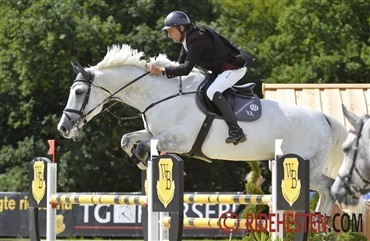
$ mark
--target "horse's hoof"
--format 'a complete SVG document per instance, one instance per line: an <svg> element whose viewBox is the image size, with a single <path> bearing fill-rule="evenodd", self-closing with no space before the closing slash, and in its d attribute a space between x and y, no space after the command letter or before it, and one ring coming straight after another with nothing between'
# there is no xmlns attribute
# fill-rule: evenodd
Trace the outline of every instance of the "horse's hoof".
<svg viewBox="0 0 370 241"><path fill-rule="evenodd" d="M132 149L132 153L140 160L143 162L146 162L146 160L149 156L150 147L149 145L149 141L139 141L141 142L137 143L137 146Z"/></svg>
<svg viewBox="0 0 370 241"><path fill-rule="evenodd" d="M146 170L147 168L147 162L144 162L138 159L136 155L135 156L136 150L133 148L131 152L132 154L132 156L130 156L130 159L136 164L138 168L142 170Z"/></svg>

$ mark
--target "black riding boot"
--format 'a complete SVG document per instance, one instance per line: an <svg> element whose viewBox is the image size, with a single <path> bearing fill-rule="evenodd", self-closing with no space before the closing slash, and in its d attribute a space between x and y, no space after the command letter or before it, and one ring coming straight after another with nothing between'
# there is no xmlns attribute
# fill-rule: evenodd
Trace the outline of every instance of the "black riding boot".
<svg viewBox="0 0 370 241"><path fill-rule="evenodd" d="M225 139L226 144L227 143L234 143L234 145L236 145L243 142L247 139L245 135L242 130L237 123L237 121L236 117L229 104L225 98L220 92L216 92L214 95L212 102L216 105L224 118L229 128L229 137Z"/></svg>

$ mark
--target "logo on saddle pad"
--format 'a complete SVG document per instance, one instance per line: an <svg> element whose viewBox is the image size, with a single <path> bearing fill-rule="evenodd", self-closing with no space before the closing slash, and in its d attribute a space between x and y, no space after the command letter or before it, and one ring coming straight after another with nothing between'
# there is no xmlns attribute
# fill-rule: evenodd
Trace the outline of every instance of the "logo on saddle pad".
<svg viewBox="0 0 370 241"><path fill-rule="evenodd" d="M32 184L32 194L37 203L40 204L40 202L44 197L46 189L46 184L44 178L45 165L43 161L35 161L33 166L34 172Z"/></svg>
<svg viewBox="0 0 370 241"><path fill-rule="evenodd" d="M158 197L164 206L166 208L169 203L171 203L175 193L175 183L173 179L173 162L171 158L161 158L158 163L159 171L159 179L157 182L157 187L156 185L157 193Z"/></svg>
<svg viewBox="0 0 370 241"><path fill-rule="evenodd" d="M293 157L294 158L285 158L283 162L284 172L284 177L282 181L281 186L283 196L291 207L294 203L299 197L301 189L301 182L298 175L298 171L299 163L298 159Z"/></svg>

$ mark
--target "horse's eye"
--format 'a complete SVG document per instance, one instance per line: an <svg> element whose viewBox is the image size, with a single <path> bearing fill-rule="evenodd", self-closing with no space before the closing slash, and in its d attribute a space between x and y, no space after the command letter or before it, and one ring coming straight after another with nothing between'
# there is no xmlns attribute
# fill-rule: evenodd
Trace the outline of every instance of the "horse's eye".
<svg viewBox="0 0 370 241"><path fill-rule="evenodd" d="M76 95L80 95L84 92L80 89L76 89L75 92Z"/></svg>

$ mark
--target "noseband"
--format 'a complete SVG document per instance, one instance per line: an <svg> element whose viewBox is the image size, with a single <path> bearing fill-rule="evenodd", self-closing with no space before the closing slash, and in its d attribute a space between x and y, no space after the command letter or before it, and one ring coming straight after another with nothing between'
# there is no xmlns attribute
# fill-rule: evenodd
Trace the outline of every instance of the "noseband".
<svg viewBox="0 0 370 241"><path fill-rule="evenodd" d="M360 127L358 131L349 131L352 133L356 135L356 146L354 147L354 151L352 161L352 165L348 174L344 176L338 175L344 187L347 191L350 195L351 194L356 197L360 197L361 194L365 194L370 191L370 180L366 179L360 172L358 168L356 167L355 163L357 158L359 145L359 141L361 137L363 128L366 122L370 119L370 115L367 115L362 118L361 119L361 123ZM355 170L362 181L365 185L362 189L356 184L352 183L352 178L353 170Z"/></svg>
<svg viewBox="0 0 370 241"><path fill-rule="evenodd" d="M81 107L78 111L77 109L65 108L63 111L67 118L72 124L74 126L78 129L79 124L82 123L86 124L87 123L86 116L87 116L96 109L108 101L113 99L117 93L121 91L130 85L147 75L150 72L147 72L138 77L122 87L113 93L103 87L94 85L93 83L95 75L91 72L87 70L85 74L78 75L74 81L74 83L77 82L82 82L87 84L88 85L88 89ZM85 113L84 112L87 105L88 104L92 86L99 88L109 93L109 96L106 98L100 103L95 107L90 110L89 112ZM78 116L75 121L67 114L69 113L74 113L78 114Z"/></svg>

